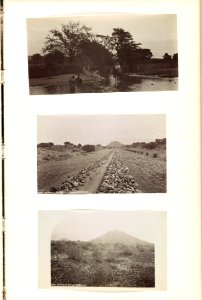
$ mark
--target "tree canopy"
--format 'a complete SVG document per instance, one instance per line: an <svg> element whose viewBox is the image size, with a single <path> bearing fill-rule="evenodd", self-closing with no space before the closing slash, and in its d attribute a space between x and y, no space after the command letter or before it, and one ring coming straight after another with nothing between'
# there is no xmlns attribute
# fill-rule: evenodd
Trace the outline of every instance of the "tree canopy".
<svg viewBox="0 0 202 300"><path fill-rule="evenodd" d="M171 61L172 57L172 56L167 53L166 52L163 56L164 60L167 61Z"/></svg>
<svg viewBox="0 0 202 300"><path fill-rule="evenodd" d="M81 42L86 41L91 39L92 35L90 32L91 28L87 27L86 25L82 25L81 26L79 22L71 22L71 21L66 25L62 25L61 30L57 29L51 29L49 34L47 35L45 43L45 47L43 49L44 54L52 52L59 51L64 54L65 57L69 59L69 61L73 62L75 58L81 51Z"/></svg>
<svg viewBox="0 0 202 300"><path fill-rule="evenodd" d="M140 47L141 43L136 43L133 39L132 35L127 31L121 28L115 28L113 29L112 38L112 46L116 54L118 60L121 65L126 71L133 71L138 62L144 63L151 59L152 55L153 56L150 49L143 49Z"/></svg>
<svg viewBox="0 0 202 300"><path fill-rule="evenodd" d="M99 70L103 73L107 73L107 72L109 68L113 63L113 57L111 53L101 44L94 40L95 41L83 41L81 44L82 53L79 55L78 60L79 60L81 65L84 66L88 66L93 70Z"/></svg>
<svg viewBox="0 0 202 300"><path fill-rule="evenodd" d="M95 146L93 145L87 144L83 146L82 145L82 149L87 152L91 152L95 151Z"/></svg>
<svg viewBox="0 0 202 300"><path fill-rule="evenodd" d="M176 62L178 62L178 53L175 53L173 56L173 60Z"/></svg>
<svg viewBox="0 0 202 300"><path fill-rule="evenodd" d="M65 59L64 54L57 50L54 51L46 54L44 58L45 63L49 63L47 64L54 63L52 64L57 63L63 63Z"/></svg>
<svg viewBox="0 0 202 300"><path fill-rule="evenodd" d="M93 69L97 70L102 73L108 73L110 68L117 62L120 64L123 71L135 71L138 63L147 63L153 55L150 49L141 48L141 43L135 42L130 32L126 31L122 28L114 28L111 35L94 34L91 28L77 22L70 21L65 25L61 25L61 29L54 28L50 30L45 40L45 46L43 50L45 61L47 63L53 62L56 64L68 63L78 65L81 71L83 66L88 66Z"/></svg>
<svg viewBox="0 0 202 300"><path fill-rule="evenodd" d="M132 62L134 57L134 51L138 48L140 44L135 43L131 34L127 31L121 28L114 28L112 34L112 45L113 49L115 52L118 60L122 67L122 68L127 69L131 69Z"/></svg>
<svg viewBox="0 0 202 300"><path fill-rule="evenodd" d="M32 63L36 64L40 64L43 63L43 56L40 55L42 54L37 53L35 54L33 54L32 57Z"/></svg>
<svg viewBox="0 0 202 300"><path fill-rule="evenodd" d="M118 54L125 50L133 50L138 49L141 44L142 43L135 43L131 34L127 31L121 28L114 28L112 34L112 45Z"/></svg>

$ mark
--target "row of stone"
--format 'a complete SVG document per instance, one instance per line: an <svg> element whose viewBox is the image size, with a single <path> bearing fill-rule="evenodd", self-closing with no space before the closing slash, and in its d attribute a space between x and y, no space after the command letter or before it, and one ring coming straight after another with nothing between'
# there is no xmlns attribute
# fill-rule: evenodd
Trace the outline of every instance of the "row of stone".
<svg viewBox="0 0 202 300"><path fill-rule="evenodd" d="M99 188L97 192L100 193L141 193L138 183L136 183L133 177L130 173L129 169L124 163L117 152L115 152L111 162L104 176L102 183Z"/></svg>
<svg viewBox="0 0 202 300"><path fill-rule="evenodd" d="M84 186L85 183L87 179L93 180L95 176L96 171L104 162L99 160L95 160L97 161L93 163L88 166L88 167L81 170L74 176L70 177L71 176L67 176L67 179L63 181L61 186L59 187L52 187L50 188L50 192L57 193L64 193L75 192L83 189L80 187Z"/></svg>

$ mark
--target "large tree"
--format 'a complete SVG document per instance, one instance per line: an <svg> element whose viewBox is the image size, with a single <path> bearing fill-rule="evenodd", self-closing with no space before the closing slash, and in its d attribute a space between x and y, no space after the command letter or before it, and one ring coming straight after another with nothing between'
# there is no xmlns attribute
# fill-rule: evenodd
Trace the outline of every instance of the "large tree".
<svg viewBox="0 0 202 300"><path fill-rule="evenodd" d="M172 60L172 56L170 55L166 52L163 56L163 58L166 62L170 62Z"/></svg>
<svg viewBox="0 0 202 300"><path fill-rule="evenodd" d="M173 54L173 59L172 57L173 61L178 62L178 53L174 53L176 54Z"/></svg>
<svg viewBox="0 0 202 300"><path fill-rule="evenodd" d="M37 53L32 55L32 60L30 61L34 64L42 64L43 62L43 56L40 55L42 54Z"/></svg>
<svg viewBox="0 0 202 300"><path fill-rule="evenodd" d="M71 21L66 25L61 25L61 29L51 29L46 37L45 46L43 49L44 54L51 53L56 51L60 51L70 62L74 61L76 56L82 51L81 46L81 42L89 40L93 39L92 38L91 28L88 27L84 25L82 25L78 22L71 22Z"/></svg>
<svg viewBox="0 0 202 300"><path fill-rule="evenodd" d="M108 73L110 69L113 64L113 57L111 53L101 44L95 41L95 40L93 41L85 41L81 43L81 45L82 53L78 56L78 60L82 66L89 66L91 70L97 70L102 74Z"/></svg>
<svg viewBox="0 0 202 300"><path fill-rule="evenodd" d="M113 48L115 51L120 64L124 67L130 70L133 63L135 52L135 50L139 49L140 43L136 43L133 39L132 35L127 31L121 28L114 28L112 34L112 44Z"/></svg>
<svg viewBox="0 0 202 300"><path fill-rule="evenodd" d="M150 61L153 55L150 49L142 48L135 50L135 56L136 62L141 63L146 63Z"/></svg>
<svg viewBox="0 0 202 300"><path fill-rule="evenodd" d="M114 40L112 36L97 34L96 34L94 38L95 41L104 47L113 54L115 54L114 47Z"/></svg>
<svg viewBox="0 0 202 300"><path fill-rule="evenodd" d="M48 62L62 63L66 61L71 65L79 67L77 69L81 70L83 66L90 66L90 68L95 69L104 74L109 72L109 70L114 63L114 58L117 59L124 72L132 72L135 70L138 63L146 63L152 56L150 49L143 49L139 46L142 44L134 42L132 35L127 31L121 28L114 28L111 36L99 35L93 34L90 28L85 25L82 25L78 22L74 22L70 21L67 25L61 25L61 29L51 29L46 37L45 46L42 51L45 55L45 61Z"/></svg>

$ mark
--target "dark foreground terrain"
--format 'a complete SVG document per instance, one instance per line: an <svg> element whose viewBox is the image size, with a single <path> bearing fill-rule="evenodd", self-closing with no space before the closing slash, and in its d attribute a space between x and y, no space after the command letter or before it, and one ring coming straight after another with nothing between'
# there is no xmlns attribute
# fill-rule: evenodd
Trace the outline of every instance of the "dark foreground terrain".
<svg viewBox="0 0 202 300"><path fill-rule="evenodd" d="M155 287L154 247L154 245L149 243L131 243L127 244L121 243L91 242L71 241L51 241L51 286L62 285L66 286L119 287Z"/></svg>

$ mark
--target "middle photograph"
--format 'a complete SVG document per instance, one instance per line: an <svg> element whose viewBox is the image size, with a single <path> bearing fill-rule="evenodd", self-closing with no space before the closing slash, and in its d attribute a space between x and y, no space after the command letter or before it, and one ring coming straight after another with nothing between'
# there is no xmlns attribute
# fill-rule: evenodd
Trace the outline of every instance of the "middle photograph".
<svg viewBox="0 0 202 300"><path fill-rule="evenodd" d="M95 193L166 193L167 180L166 159L166 115L162 114L135 114L131 115L41 115L37 117L37 171L38 193L70 194Z"/></svg>

